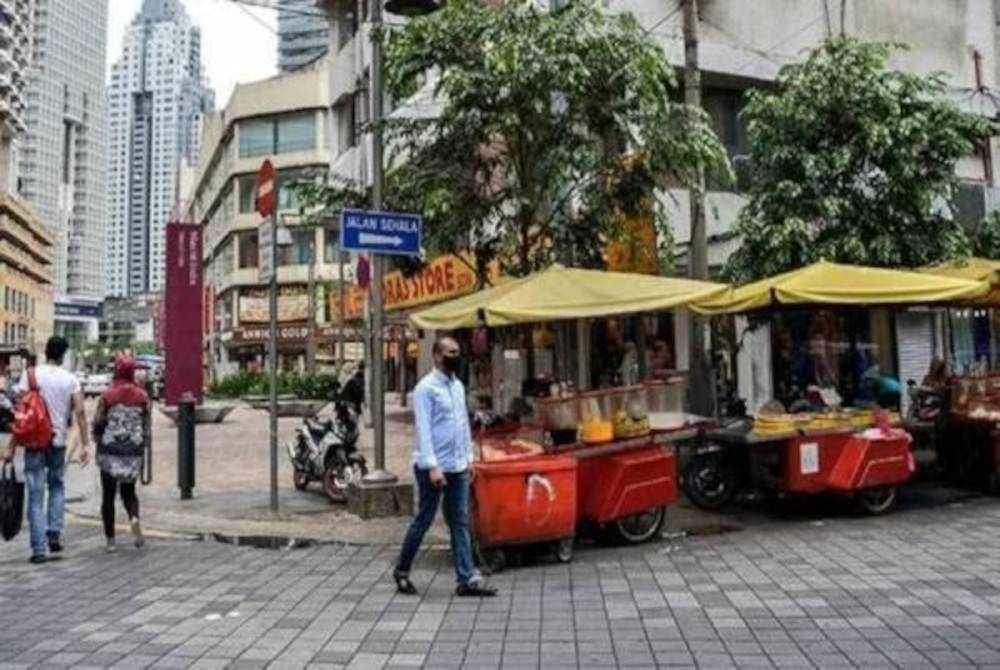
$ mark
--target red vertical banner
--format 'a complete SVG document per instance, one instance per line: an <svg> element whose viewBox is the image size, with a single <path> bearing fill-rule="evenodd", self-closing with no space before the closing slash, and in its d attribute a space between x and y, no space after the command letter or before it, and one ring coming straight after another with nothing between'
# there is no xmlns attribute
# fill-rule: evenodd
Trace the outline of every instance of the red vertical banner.
<svg viewBox="0 0 1000 670"><path fill-rule="evenodd" d="M166 375L165 401L169 405L176 405L185 394L190 394L200 403L203 398L202 350L203 346L203 302L204 298L202 264L202 227L193 224L169 223L166 229L166 288L164 300L165 310L163 327Z"/></svg>

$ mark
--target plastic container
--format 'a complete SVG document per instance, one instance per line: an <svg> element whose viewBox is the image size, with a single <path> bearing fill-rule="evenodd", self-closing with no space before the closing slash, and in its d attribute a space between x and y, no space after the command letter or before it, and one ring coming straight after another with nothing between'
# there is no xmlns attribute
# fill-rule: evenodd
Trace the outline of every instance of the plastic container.
<svg viewBox="0 0 1000 670"><path fill-rule="evenodd" d="M473 484L474 506L472 516L473 531L479 543L484 546L532 543L574 537L577 514L577 459L572 457L543 456L475 464L475 478Z"/></svg>
<svg viewBox="0 0 1000 670"><path fill-rule="evenodd" d="M649 413L680 413L684 411L684 400L686 388L686 382L681 378L675 378L668 380L649 380L644 383Z"/></svg>
<svg viewBox="0 0 1000 670"><path fill-rule="evenodd" d="M633 386L617 390L612 396L612 407L613 411L612 420L614 436L617 439L630 438L648 434L650 430L649 414L646 389L642 386Z"/></svg>
<svg viewBox="0 0 1000 670"><path fill-rule="evenodd" d="M536 400L536 407L539 421L546 430L553 431L563 431L576 430L580 421L576 396L557 398L540 398Z"/></svg>
<svg viewBox="0 0 1000 670"><path fill-rule="evenodd" d="M579 395L578 400L581 439L586 443L593 444L611 441L614 437L612 421L612 398L607 392L592 392Z"/></svg>

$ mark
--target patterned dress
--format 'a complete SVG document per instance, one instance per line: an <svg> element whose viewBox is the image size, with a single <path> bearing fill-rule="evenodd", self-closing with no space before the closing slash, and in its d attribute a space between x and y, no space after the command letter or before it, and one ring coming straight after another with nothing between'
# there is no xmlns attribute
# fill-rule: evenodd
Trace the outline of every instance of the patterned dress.
<svg viewBox="0 0 1000 670"><path fill-rule="evenodd" d="M97 462L99 469L120 481L132 482L138 478L142 469L145 441L146 407L120 404L106 408L106 424L97 447Z"/></svg>

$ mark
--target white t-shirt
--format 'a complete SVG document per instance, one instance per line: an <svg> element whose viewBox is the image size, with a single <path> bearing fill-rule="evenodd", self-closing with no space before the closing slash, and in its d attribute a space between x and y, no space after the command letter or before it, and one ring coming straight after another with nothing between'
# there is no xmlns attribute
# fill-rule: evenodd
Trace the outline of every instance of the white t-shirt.
<svg viewBox="0 0 1000 670"><path fill-rule="evenodd" d="M36 383L48 409L50 421L53 428L53 445L57 447L66 446L70 419L72 412L72 399L74 394L81 391L79 380L72 374L63 368L44 363L35 368ZM18 386L18 392L25 392L29 389L28 375L26 370L22 373Z"/></svg>

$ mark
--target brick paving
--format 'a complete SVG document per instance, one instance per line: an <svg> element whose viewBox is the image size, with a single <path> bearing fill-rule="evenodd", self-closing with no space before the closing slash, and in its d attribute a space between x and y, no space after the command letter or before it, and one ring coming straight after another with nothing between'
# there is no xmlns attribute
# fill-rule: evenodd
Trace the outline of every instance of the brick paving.
<svg viewBox="0 0 1000 670"><path fill-rule="evenodd" d="M581 548L571 565L537 562L494 577L502 596L483 602L452 598L453 577L444 552L425 552L413 577L423 593L418 599L397 596L387 576L395 547L328 545L279 552L206 542L153 541L141 553L123 545L117 555L104 555L95 528L73 525L66 559L39 568L27 565L24 536L0 547L0 668L55 667L183 668L604 667L803 668L807 667L1000 668L1000 499L977 499L955 504L907 511L877 519L841 518L822 522L792 521L720 535L659 542L635 548Z"/></svg>

